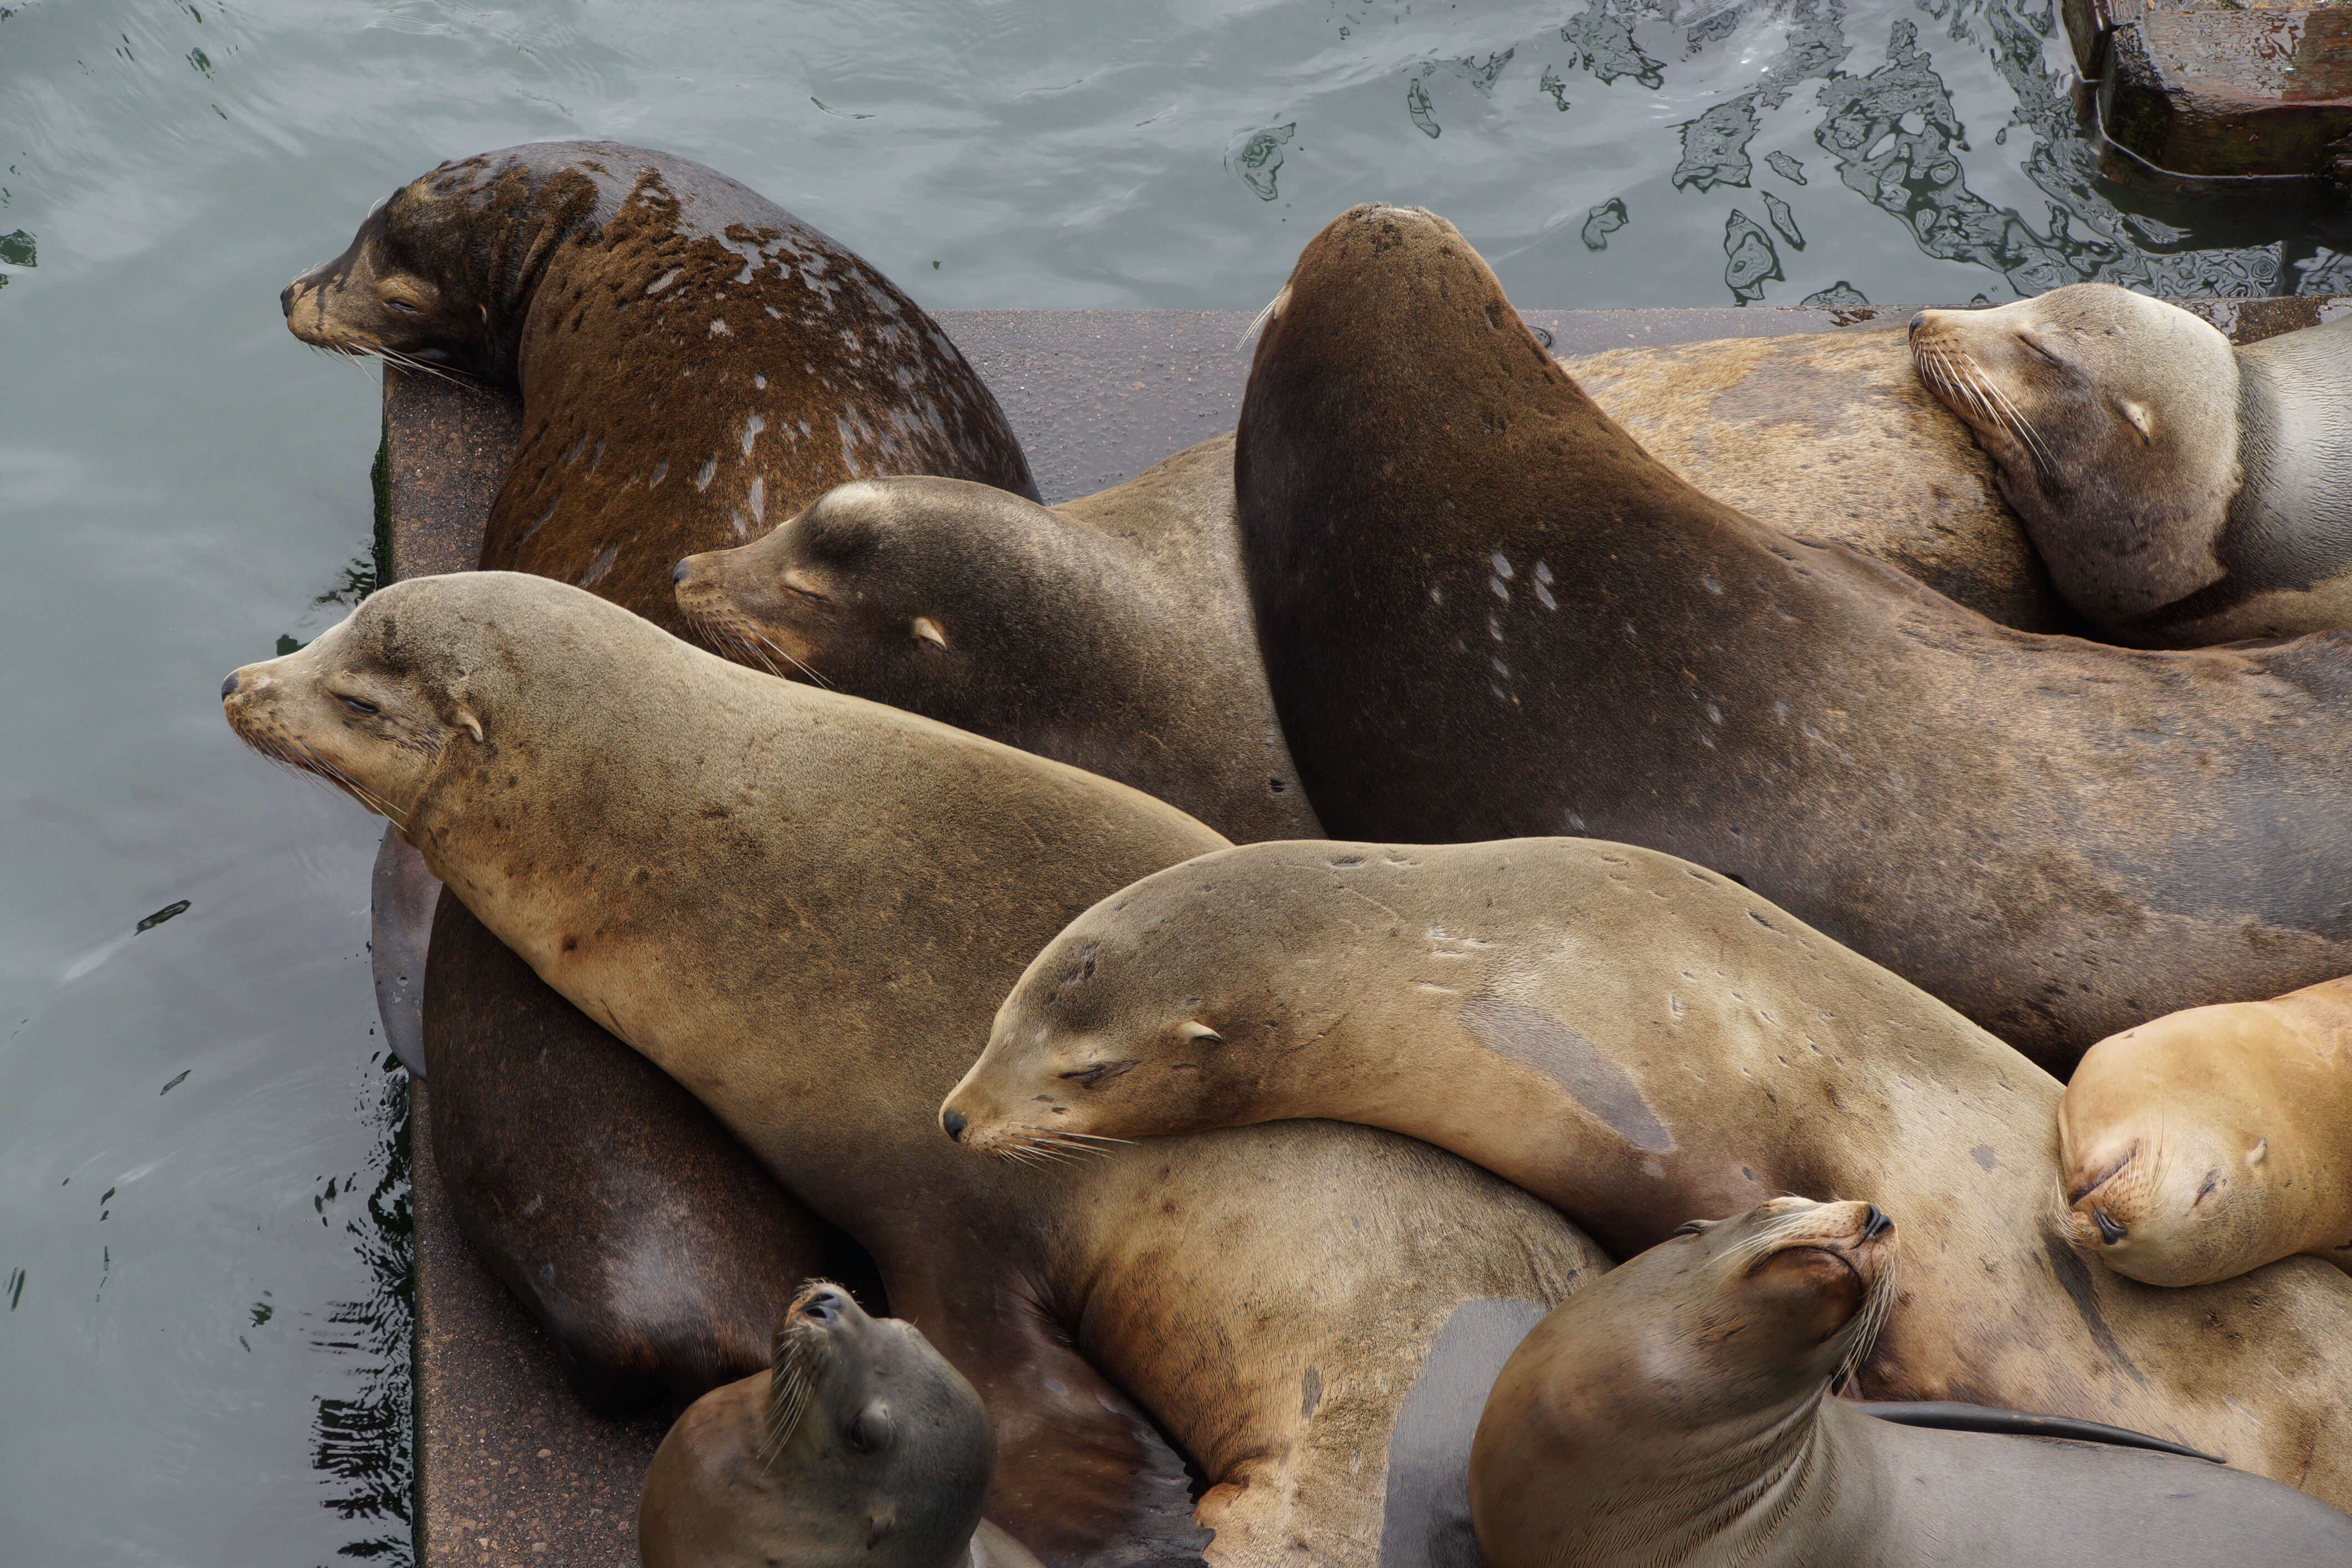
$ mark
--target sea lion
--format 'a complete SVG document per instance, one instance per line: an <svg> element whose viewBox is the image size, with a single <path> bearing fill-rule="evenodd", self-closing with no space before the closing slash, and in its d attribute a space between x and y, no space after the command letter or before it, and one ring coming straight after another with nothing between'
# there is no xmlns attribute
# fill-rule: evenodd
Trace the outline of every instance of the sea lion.
<svg viewBox="0 0 2352 1568"><path fill-rule="evenodd" d="M2076 1068L2059 1108L2060 1163L2075 1244L2126 1276L2157 1285L2187 1286L2235 1278L2282 1258L2305 1253L2352 1270L2352 979L2338 979L2267 1001L2211 1005L2168 1015L2097 1043Z"/></svg>
<svg viewBox="0 0 2352 1568"><path fill-rule="evenodd" d="M673 156L608 143L554 142L509 149L446 164L402 188L366 219L345 255L298 279L282 296L289 328L302 341L442 374L465 374L521 395L521 436L488 520L485 561L560 576L678 629L667 569L678 553L739 541L842 480L874 472L936 472L1032 489L1026 462L992 396L932 320L861 259L724 175ZM768 1177L744 1185L724 1173L757 1170L709 1116L486 940L467 940L457 956L436 962L438 1055L477 1065L463 1084L441 1086L436 1116L436 1150L464 1168L449 1187L460 1229L551 1332L586 1394L605 1404L656 1388L687 1397L761 1365L775 1294L824 1258L774 1278L776 1226L795 1237L815 1226ZM418 1006L438 885L414 850L389 836L378 861L371 944L380 1006L393 1049L421 1074ZM651 1257L681 1260L667 1289L639 1272ZM688 1197L713 1207L695 1222L674 1213ZM601 1179L589 1149L614 1162Z"/></svg>
<svg viewBox="0 0 2352 1568"><path fill-rule="evenodd" d="M459 1227L477 1253L551 1334L570 1383L591 1407L608 1414L657 1403L674 1409L768 1364L775 1301L812 1275L853 1279L878 1303L870 1265L848 1240L808 1214L681 1087L559 997L446 890L433 929L423 1033L432 1087L431 1149Z"/></svg>
<svg viewBox="0 0 2352 1568"><path fill-rule="evenodd" d="M985 1039L989 1016L1032 955L1087 906L1138 878L1225 842L1182 813L1129 788L909 714L724 662L584 592L533 576L477 572L394 584L301 651L241 669L225 685L225 714L255 749L305 767L389 815L470 910L556 988L694 1091L789 1190L872 1252L891 1301L982 1392L1000 1448L990 1516L1052 1563L1191 1562L1212 1527L1218 1563L1424 1563L1449 1515L1387 1516L1387 1496L1460 1497L1468 1437L1433 1441L1453 1407L1416 1394L1440 1363L1478 1392L1532 1320L1606 1259L1554 1210L1454 1156L1388 1132L1336 1124L1231 1131L1063 1164L977 1162L938 1135L935 1109ZM1196 1524L1183 1468L1143 1411L1192 1458L1205 1487Z"/></svg>
<svg viewBox="0 0 2352 1568"><path fill-rule="evenodd" d="M2077 283L1999 308L1922 310L1913 319L1910 340L1920 379L1976 432L2063 595L2110 636L2155 647L2190 647L2352 626L2352 317L2238 347L2196 314L2110 284Z"/></svg>
<svg viewBox="0 0 2352 1568"><path fill-rule="evenodd" d="M1237 435L1235 484L1262 649L1283 729L1319 818L1336 837L1416 843L1567 833L1644 844L1716 868L1925 988L2045 1064L2065 1068L2095 1039L2177 1006L2271 994L2352 971L2352 647L2337 633L2261 649L2148 654L2003 629L1850 550L1801 543L1703 495L1649 458L1568 378L1526 330L1478 255L1444 220L1420 211L1360 206L1310 241L1260 335Z"/></svg>
<svg viewBox="0 0 2352 1568"><path fill-rule="evenodd" d="M1919 1428L1876 1420L1828 1395L1895 1304L1895 1221L1873 1204L1780 1198L1727 1220L1696 1223L1607 1275L1543 1320L1512 1356L1492 1390L1474 1446L1469 1481L1478 1542L1490 1568L1629 1568L1666 1563L1789 1568L1903 1564L1906 1568L2077 1568L2086 1561L2129 1563L2137 1568L2205 1568L2223 1563L2287 1568L2352 1559L2352 1518L2277 1482L2194 1458L2127 1447Z"/></svg>
<svg viewBox="0 0 2352 1568"><path fill-rule="evenodd" d="M1923 386L1901 330L1858 330L1622 348L1559 360L1567 374L1649 454L1698 489L1768 524L1817 542L1841 543L1886 563L1955 601L2017 630L2075 634L2088 629L2082 616L2059 595L2015 512L2004 501L1993 463L1970 437L1969 429Z"/></svg>
<svg viewBox="0 0 2352 1568"><path fill-rule="evenodd" d="M981 1518L994 1464L993 1444L979 1394L910 1323L869 1318L844 1289L814 1279L801 1289L775 1330L770 1367L704 1395L674 1424L649 1466L639 1511L639 1552L643 1568L1038 1568L1035 1557Z"/></svg>
<svg viewBox="0 0 2352 1568"><path fill-rule="evenodd" d="M751 545L686 558L676 568L677 604L710 646L1121 781L1176 805L1236 841L1321 837L1272 710L1249 609L1234 517L1230 432L1169 458L1129 482L1052 510L992 487L941 478L861 480L835 489Z"/></svg>
<svg viewBox="0 0 2352 1568"><path fill-rule="evenodd" d="M2352 1500L2352 1370L2337 1348L2352 1342L2352 1283L2307 1260L2187 1295L2154 1290L2086 1265L2065 1243L2053 1131L2061 1085L1944 1005L1727 879L1673 857L1624 845L1545 838L1479 845L1267 844L1222 851L1152 875L1084 913L1034 957L997 1013L987 1048L942 1106L942 1125L982 1152L1296 1119L1333 1118L1385 1127L1454 1150L1553 1204L1619 1258L1657 1243L1683 1218L1734 1215L1775 1194L1872 1194L1923 1226L1903 1240L1905 1306L1858 1373L1872 1398L1967 1401L2096 1420L2167 1436L2339 1500Z"/></svg>
<svg viewBox="0 0 2352 1568"><path fill-rule="evenodd" d="M347 251L289 284L280 300L290 331L311 345L483 380L520 391L523 419L515 454L492 506L482 563L596 588L674 632L684 629L669 594L668 572L679 555L743 542L825 488L863 475L921 473L971 479L1034 496L1027 460L995 400L939 325L860 258L733 180L680 157L611 142L556 142L512 147L445 163L397 190L363 222Z"/></svg>

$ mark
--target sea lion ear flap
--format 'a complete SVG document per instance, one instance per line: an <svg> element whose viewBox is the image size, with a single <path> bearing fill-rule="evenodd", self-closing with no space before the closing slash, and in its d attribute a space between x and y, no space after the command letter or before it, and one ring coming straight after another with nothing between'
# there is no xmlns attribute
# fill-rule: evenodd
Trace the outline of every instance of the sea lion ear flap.
<svg viewBox="0 0 2352 1568"><path fill-rule="evenodd" d="M944 649L949 646L944 632L936 620L927 616L916 617L911 624L911 631L914 637Z"/></svg>
<svg viewBox="0 0 2352 1568"><path fill-rule="evenodd" d="M2145 445L2152 445L2152 416L2144 405L2129 399L2116 398L2114 405L2118 415L2136 429Z"/></svg>
<svg viewBox="0 0 2352 1568"><path fill-rule="evenodd" d="M484 731L478 720L470 710L461 704L453 710L451 718L454 724L467 731L477 743L484 742Z"/></svg>

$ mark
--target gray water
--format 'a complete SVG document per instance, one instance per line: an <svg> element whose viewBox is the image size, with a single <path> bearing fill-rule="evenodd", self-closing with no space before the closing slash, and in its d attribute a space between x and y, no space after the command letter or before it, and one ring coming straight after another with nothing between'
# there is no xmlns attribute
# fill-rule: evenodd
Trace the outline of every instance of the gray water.
<svg viewBox="0 0 2352 1568"><path fill-rule="evenodd" d="M1428 205L1455 220L1529 307L2001 300L2093 275L2177 293L2352 290L2352 239L2244 204L2171 205L2101 186L2065 101L2065 49L2038 0L1575 0L1542 5L954 3L460 5L453 3L0 3L0 1564L294 1565L408 1558L406 1184L398 1082L376 1039L364 942L368 865L379 826L345 800L266 767L228 736L215 695L225 671L329 625L367 577L378 389L368 370L300 351L279 323L275 293L294 272L339 250L372 203L442 158L532 139L602 136L671 149L726 170L856 247L932 307L1255 307L1273 296L1299 245L1336 211L1368 197Z"/></svg>

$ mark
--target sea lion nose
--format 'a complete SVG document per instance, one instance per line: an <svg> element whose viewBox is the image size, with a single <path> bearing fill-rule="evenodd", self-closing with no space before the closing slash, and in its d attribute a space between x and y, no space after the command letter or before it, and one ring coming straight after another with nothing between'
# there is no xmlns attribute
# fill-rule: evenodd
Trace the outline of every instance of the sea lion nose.
<svg viewBox="0 0 2352 1568"><path fill-rule="evenodd" d="M2126 1227L2115 1222L2104 1209L2094 1211L2092 1217L2105 1244L2111 1246L2123 1239L2129 1234Z"/></svg>
<svg viewBox="0 0 2352 1568"><path fill-rule="evenodd" d="M220 695L224 700L235 694L238 687L240 677L238 673L233 672L224 680L220 689Z"/></svg>
<svg viewBox="0 0 2352 1568"><path fill-rule="evenodd" d="M673 584L683 584L692 574L691 558L681 558L673 567L672 576Z"/></svg>
<svg viewBox="0 0 2352 1568"><path fill-rule="evenodd" d="M1915 338L1917 332L1925 323L1927 312L1923 310L1915 314L1909 322L1906 339Z"/></svg>
<svg viewBox="0 0 2352 1568"><path fill-rule="evenodd" d="M1868 1205L1861 1234L1863 1241L1871 1241L1895 1228L1895 1222L1874 1204Z"/></svg>
<svg viewBox="0 0 2352 1568"><path fill-rule="evenodd" d="M960 1142L968 1125L968 1120L963 1114L951 1109L943 1110L940 1118L943 1128L951 1140Z"/></svg>
<svg viewBox="0 0 2352 1568"><path fill-rule="evenodd" d="M289 319L295 305L298 284L290 283L280 291L281 314Z"/></svg>

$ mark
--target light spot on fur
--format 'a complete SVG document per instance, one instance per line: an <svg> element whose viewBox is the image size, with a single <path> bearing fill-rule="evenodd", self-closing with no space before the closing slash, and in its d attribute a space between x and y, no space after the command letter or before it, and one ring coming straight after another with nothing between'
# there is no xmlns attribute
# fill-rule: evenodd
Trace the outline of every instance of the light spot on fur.
<svg viewBox="0 0 2352 1568"><path fill-rule="evenodd" d="M741 447L745 457L749 458L751 454L756 437L765 428L764 416L755 411L748 417L740 440Z"/></svg>
<svg viewBox="0 0 2352 1568"><path fill-rule="evenodd" d="M716 474L717 458L713 455L706 459L698 470L694 482L698 491L707 490Z"/></svg>

